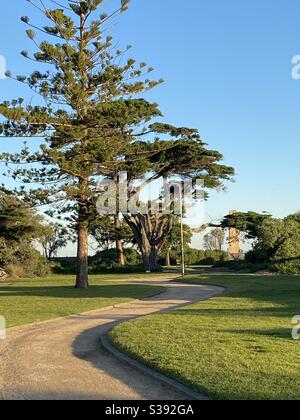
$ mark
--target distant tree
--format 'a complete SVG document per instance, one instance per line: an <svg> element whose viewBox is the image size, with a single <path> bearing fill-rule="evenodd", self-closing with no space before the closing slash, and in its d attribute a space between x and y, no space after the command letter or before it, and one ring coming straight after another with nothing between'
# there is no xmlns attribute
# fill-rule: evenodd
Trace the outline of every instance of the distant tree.
<svg viewBox="0 0 300 420"><path fill-rule="evenodd" d="M271 265L279 272L290 274L296 274L300 273L300 217L298 212L297 214L291 215L283 219L267 218L257 227L257 239L254 244L253 249L246 256L249 261L256 263L267 263Z"/></svg>
<svg viewBox="0 0 300 420"><path fill-rule="evenodd" d="M18 267L18 271L27 275L44 274L48 271L47 265L40 254L34 249L33 242L40 239L45 233L45 226L43 222L43 218L39 215L25 203L20 200L12 193L2 189L0 191L0 267L7 268Z"/></svg>
<svg viewBox="0 0 300 420"><path fill-rule="evenodd" d="M225 233L223 229L219 228L214 228L211 232L205 235L204 238L204 243L205 249L212 250L217 250L222 251L223 246L225 241Z"/></svg>
<svg viewBox="0 0 300 420"><path fill-rule="evenodd" d="M259 232L259 228L264 221L271 218L272 216L268 214L261 214L249 211L251 212L236 212L232 214L227 215L222 221L220 225L223 229L228 228L234 228L246 234L247 239L257 239Z"/></svg>
<svg viewBox="0 0 300 420"><path fill-rule="evenodd" d="M160 254L165 257L165 265L170 267L171 263L171 259L181 259L181 226L178 219L176 220L161 250ZM184 250L187 251L191 242L193 234L191 229L188 224L184 224L183 228L184 232Z"/></svg>
<svg viewBox="0 0 300 420"><path fill-rule="evenodd" d="M154 153L145 158L143 168L129 170L130 178L130 182L141 176L147 184L162 177L168 178L176 175L183 180L192 179L199 179L203 180L205 188L205 196L208 197L207 190L224 187L224 181L230 180L234 174L234 168L220 164L223 158L222 154L217 151L207 149L206 144L202 141L198 130L194 129L173 127L169 125L157 124L156 127L157 132L172 137L163 142L168 145L168 152L164 151L158 153ZM143 257L144 264L147 271L157 271L157 260L160 251L173 227L174 221L174 217L161 214L154 214L150 210L148 214L127 214L123 215L133 232L136 241ZM157 147L155 144L147 146L153 148Z"/></svg>
<svg viewBox="0 0 300 420"><path fill-rule="evenodd" d="M31 241L40 237L44 233L45 228L42 217L29 207L29 205L20 200L13 194L11 192L0 190L0 238L7 244L17 243L22 240Z"/></svg>
<svg viewBox="0 0 300 420"><path fill-rule="evenodd" d="M255 247L256 252L272 262L279 271L291 273L300 273L300 220L299 213L295 215L291 215L284 219L269 219L263 222L259 229L259 240Z"/></svg>
<svg viewBox="0 0 300 420"><path fill-rule="evenodd" d="M51 224L45 227L45 233L41 237L39 241L41 243L45 257L49 260L57 256L59 250L67 245L68 241L70 237L68 230L64 227L57 223L55 224Z"/></svg>
<svg viewBox="0 0 300 420"><path fill-rule="evenodd" d="M102 218L98 216L91 223L90 228L90 232L92 236L96 241L100 250L107 250L111 249L115 245L116 252L116 256L119 266L124 268L125 264L124 245L133 242L133 235L131 230L128 225L117 216L108 216Z"/></svg>

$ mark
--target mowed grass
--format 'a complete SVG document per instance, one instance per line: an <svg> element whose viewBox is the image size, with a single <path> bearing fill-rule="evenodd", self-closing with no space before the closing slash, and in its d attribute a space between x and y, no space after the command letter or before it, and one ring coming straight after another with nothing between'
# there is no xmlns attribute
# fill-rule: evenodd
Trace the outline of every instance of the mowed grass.
<svg viewBox="0 0 300 420"><path fill-rule="evenodd" d="M99 276L90 276L90 289L84 290L74 289L75 276L55 276L45 279L26 279L14 281L8 286L0 285L0 316L4 316L8 327L12 327L80 313L103 308L109 306L148 296L160 292L163 288L145 285L130 284L130 280L149 278L144 275L101 275Z"/></svg>
<svg viewBox="0 0 300 420"><path fill-rule="evenodd" d="M207 395L213 399L239 399L268 400L285 399L298 400L300 396L300 342L292 339L292 318L296 315L300 315L300 276L283 276L273 277L251 276L237 276L207 277L195 276L185 280L191 282L218 283L230 288L227 294L204 302L176 310L170 313L156 315L123 324L114 329L111 339L115 345L133 357Z"/></svg>

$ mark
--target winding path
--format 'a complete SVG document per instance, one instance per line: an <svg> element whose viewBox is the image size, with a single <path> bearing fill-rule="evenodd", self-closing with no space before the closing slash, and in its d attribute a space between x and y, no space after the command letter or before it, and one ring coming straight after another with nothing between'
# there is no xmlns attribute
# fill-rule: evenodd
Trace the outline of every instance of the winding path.
<svg viewBox="0 0 300 420"><path fill-rule="evenodd" d="M127 320L200 301L222 293L224 289L216 286L191 285L178 283L172 283L168 280L157 279L142 283L161 285L165 287L166 291L157 296L79 315L70 316L66 318L9 330L7 339L0 342L0 400L20 399L25 400L39 399L64 400L72 399L85 400L159 400L163 399L168 400L186 399L186 397L124 363L118 360L99 345L99 337L116 325Z"/></svg>

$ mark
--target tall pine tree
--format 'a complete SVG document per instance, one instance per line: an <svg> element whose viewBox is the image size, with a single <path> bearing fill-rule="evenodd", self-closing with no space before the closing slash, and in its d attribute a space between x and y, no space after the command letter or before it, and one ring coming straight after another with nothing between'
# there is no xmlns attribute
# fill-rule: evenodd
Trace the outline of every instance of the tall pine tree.
<svg viewBox="0 0 300 420"><path fill-rule="evenodd" d="M28 27L26 34L33 42L37 50L34 54L22 50L24 58L39 63L41 68L28 76L6 74L31 88L40 99L35 106L20 98L0 104L0 113L6 120L0 126L0 134L5 137L26 137L29 143L33 137L42 137L44 140L39 150L32 152L32 146L26 146L18 154L3 153L0 160L15 164L15 168L8 171L9 175L24 184L21 189L25 198L32 203L47 206L59 215L75 221L78 246L78 265L76 283L76 288L86 288L88 284L88 243L89 225L94 216L98 181L106 176L117 181L119 171L128 170L132 179L139 177L150 179L177 172L184 176L204 173L211 188L220 185L219 179L227 179L233 174L233 169L216 164L222 157L217 152L207 151L195 130L174 127L164 124L153 123L153 119L162 116L157 104L148 103L141 95L163 81L151 81L148 75L154 70L143 63L137 64L135 60L125 58L131 46L121 50L117 49L111 36L106 35L109 21L127 10L129 0L122 0L119 8L107 14L101 12L103 0L60 0L58 9L50 9L50 5L59 3L51 0L27 0L48 20L47 25L39 27L26 16L21 19ZM37 41L40 35L47 39L41 42ZM197 149L197 157L192 153Z"/></svg>
<svg viewBox="0 0 300 420"><path fill-rule="evenodd" d="M14 76L8 71L7 76L27 85L42 99L43 104L31 105L20 99L0 104L0 113L7 119L1 126L1 135L7 137L27 137L29 142L32 137L44 137L45 141L38 152L33 153L26 147L17 154L2 153L2 160L13 163L17 166L9 175L25 184L40 183L40 188L25 189L24 194L32 202L56 207L57 211L62 214L76 213L78 243L78 266L76 287L83 288L88 287L88 228L95 196L97 179L109 173L134 140L135 135L131 127L138 122L145 123L153 117L161 115L156 104L151 104L142 99L133 99L133 95L139 95L161 83L150 80L147 75L154 70L143 63L138 66L133 58L123 62L130 45L123 50L116 50L111 37L106 35L107 25L110 20L127 10L129 0L122 0L119 8L109 14L100 13L99 9L104 0L67 1L57 9L48 8L45 1L28 1L48 19L49 24L40 28L30 21L29 17L23 15L22 20L28 26L27 35L39 50L32 55L22 50L23 57L49 67L48 71L35 71L28 77L21 75ZM37 38L40 33L48 36L46 41L38 42ZM142 136L147 130L142 130L137 136ZM54 43L50 39L57 39Z"/></svg>

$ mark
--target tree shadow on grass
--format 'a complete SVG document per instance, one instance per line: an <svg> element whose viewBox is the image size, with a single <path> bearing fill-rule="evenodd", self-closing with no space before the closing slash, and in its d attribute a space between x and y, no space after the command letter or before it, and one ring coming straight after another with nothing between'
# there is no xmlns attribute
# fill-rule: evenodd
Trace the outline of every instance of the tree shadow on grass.
<svg viewBox="0 0 300 420"><path fill-rule="evenodd" d="M72 344L72 352L74 357L87 362L99 372L99 394L103 388L101 385L102 371L109 377L118 382L123 384L124 388L129 387L141 396L144 400L167 400L171 399L182 400L186 399L185 395L173 390L168 386L163 384L157 380L142 372L126 363L124 363L104 349L100 343L100 336L106 333L118 325L124 322L142 317L143 315L138 316L134 315L122 315L118 314L113 321L108 323L87 329L83 331L77 336ZM109 395L101 395L106 399L114 399L118 400L126 398L126 394L123 393L115 396ZM101 313L101 319L105 319ZM114 317L110 316L109 321Z"/></svg>
<svg viewBox="0 0 300 420"><path fill-rule="evenodd" d="M290 341L294 341L291 334L291 328L287 328L269 329L271 330L263 329L251 329L247 328L249 329L234 329L222 330L222 333L225 333L236 334L248 337L251 336L251 337L255 336L273 338L287 339ZM243 340L246 341L253 341L251 340Z"/></svg>
<svg viewBox="0 0 300 420"><path fill-rule="evenodd" d="M140 373L130 366L123 363L106 352L99 343L99 338L103 331L107 331L119 324L133 318L125 317L122 319L117 319L108 324L87 329L77 336L73 343L72 349L74 356L89 363L100 372L104 372L116 380L133 389L137 392L145 399L153 399L153 389L156 389L158 399L166 399L164 393L167 389L154 380ZM274 380L274 387L265 387L263 384L252 390L239 389L237 385L233 382L227 386L231 386L232 399L245 399L249 400L266 399L289 399L298 397L299 393L297 386L291 391L287 388L276 392L276 384L282 382L282 376L274 372L268 373ZM219 393L215 394L215 388L207 389L199 383L195 387L195 382L191 383L187 378L187 380L176 371L165 369L160 372L170 377L185 384L195 391L205 394L209 394L213 398L221 399L225 398L228 399L229 389L225 394L219 388ZM263 345L257 344L254 337L247 339L247 334L255 332L249 330L245 331L241 330L235 331L228 330L228 332L239 333L246 335L244 341L248 341L250 346L253 346L253 351L257 353L267 353L270 351ZM256 331L260 335L279 334L280 337L286 338L286 330L273 330L268 333L261 331ZM288 381L298 382L298 377L296 373L289 373ZM257 380L255 370L248 373L253 376L253 380ZM155 365L154 370L160 370ZM136 358L132 353L131 358ZM273 382L268 381L268 385ZM118 395L116 399L120 398Z"/></svg>
<svg viewBox="0 0 300 420"><path fill-rule="evenodd" d="M150 286L117 284L115 285L93 285L86 289L75 289L70 286L55 286L49 287L45 286L39 287L5 287L0 289L0 297L36 297L61 298L83 299L88 298L116 298L133 299L151 294L151 291L159 293L159 288L150 288Z"/></svg>
<svg viewBox="0 0 300 420"><path fill-rule="evenodd" d="M208 308L189 308L177 311L183 315L202 315L209 314L210 316L217 315L239 315L268 316L280 317L284 316L291 317L299 313L300 315L300 276L277 276L279 277L246 276L242 277L238 275L236 276L224 276L217 282L229 288L224 296L213 298L216 303L220 298L220 305L215 305ZM212 277L205 277L206 283L213 282ZM241 301L236 303L237 299Z"/></svg>
<svg viewBox="0 0 300 420"><path fill-rule="evenodd" d="M218 309L213 308L211 309L206 308L177 310L172 312L173 315L189 316L198 317L196 316L207 317L222 317L226 316L231 317L239 317L237 316L246 317L244 316L253 317L280 317L278 318L286 317L290 317L291 314L295 315L295 308L293 305L292 307L280 308L269 307L261 308L238 308L226 309L222 308ZM293 307L294 311L290 309ZM298 308L299 312L300 310L299 306Z"/></svg>

